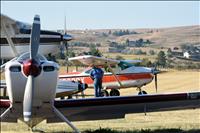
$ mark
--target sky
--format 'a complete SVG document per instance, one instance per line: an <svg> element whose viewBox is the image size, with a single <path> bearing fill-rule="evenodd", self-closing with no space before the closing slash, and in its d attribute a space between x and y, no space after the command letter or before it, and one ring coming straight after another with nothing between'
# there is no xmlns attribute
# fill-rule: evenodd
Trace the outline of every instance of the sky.
<svg viewBox="0 0 200 133"><path fill-rule="evenodd" d="M23 22L32 23L32 20L35 14L39 14L41 21L42 29L55 30L64 28L64 16L66 16L66 23L67 29L119 29L117 28L125 29L129 28L133 29L138 28L153 28L172 27L181 26L196 25L200 25L200 2L198 1L159 1L109 1L70 1L1 1L1 13L6 15L10 17Z"/></svg>

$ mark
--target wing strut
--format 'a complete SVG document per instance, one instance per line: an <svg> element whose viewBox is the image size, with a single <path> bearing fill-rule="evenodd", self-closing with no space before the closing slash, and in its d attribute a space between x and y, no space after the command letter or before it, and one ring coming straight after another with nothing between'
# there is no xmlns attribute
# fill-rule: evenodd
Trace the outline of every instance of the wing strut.
<svg viewBox="0 0 200 133"><path fill-rule="evenodd" d="M7 40L16 58L18 55L15 45L14 47L14 44L7 31L5 27L4 21L2 24L3 26L2 27L6 35Z"/></svg>
<svg viewBox="0 0 200 133"><path fill-rule="evenodd" d="M0 119L1 121L11 110L13 105L12 104L11 102L9 107L10 108L8 108L1 114Z"/></svg>
<svg viewBox="0 0 200 133"><path fill-rule="evenodd" d="M122 87L123 86L121 82L118 78L113 70L110 65L111 64L107 64L108 67L111 72L114 76L115 78L118 82L120 87Z"/></svg>
<svg viewBox="0 0 200 133"><path fill-rule="evenodd" d="M68 119L55 107L53 103L52 106L52 107L56 115L65 122L73 129L75 133L80 133L80 132Z"/></svg>

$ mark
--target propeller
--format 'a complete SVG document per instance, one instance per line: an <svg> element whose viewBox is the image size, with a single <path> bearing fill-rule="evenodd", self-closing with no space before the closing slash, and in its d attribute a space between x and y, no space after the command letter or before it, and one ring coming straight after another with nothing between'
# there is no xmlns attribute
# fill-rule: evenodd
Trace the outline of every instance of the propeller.
<svg viewBox="0 0 200 133"><path fill-rule="evenodd" d="M23 64L23 71L24 73L27 77L27 82L25 88L23 104L23 109L24 121L26 122L30 121L31 117L32 110L33 98L33 93L35 88L34 87L34 83L35 77L39 75L41 71L41 68L39 63L38 62L36 57L37 57L39 45L40 39L40 19L39 15L35 15L34 20L32 27L31 33L30 44L30 59L26 60Z"/></svg>
<svg viewBox="0 0 200 133"><path fill-rule="evenodd" d="M153 74L155 75L155 84L156 94L158 90L157 83L157 74Z"/></svg>
<svg viewBox="0 0 200 133"><path fill-rule="evenodd" d="M60 44L61 50L60 48L61 52L61 54L64 50L64 46L67 54L68 52L68 41L72 40L73 39L72 36L67 34L66 23L66 17L65 15L64 24L64 30L63 28L64 33L62 34L61 35L61 40Z"/></svg>
<svg viewBox="0 0 200 133"><path fill-rule="evenodd" d="M156 94L158 90L157 78L157 74L161 71L157 70L157 64L152 71L152 72L154 75L155 80L154 78L155 82L155 84Z"/></svg>
<svg viewBox="0 0 200 133"><path fill-rule="evenodd" d="M66 61L68 61L68 41L72 40L72 36L71 36L67 34L66 23L66 17L65 15L64 24L64 31L63 40L65 48L67 54ZM68 71L68 63L67 65L67 73Z"/></svg>
<svg viewBox="0 0 200 133"><path fill-rule="evenodd" d="M63 37L67 38L66 39L66 41L64 43L67 54L68 54L68 44L67 35L66 22L66 17L65 15L64 26L64 33ZM67 58L68 58L68 57L67 56Z"/></svg>

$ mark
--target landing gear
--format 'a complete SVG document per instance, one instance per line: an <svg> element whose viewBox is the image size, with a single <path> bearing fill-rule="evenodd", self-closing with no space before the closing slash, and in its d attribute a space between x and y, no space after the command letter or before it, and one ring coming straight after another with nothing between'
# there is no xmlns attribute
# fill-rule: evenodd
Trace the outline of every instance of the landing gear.
<svg viewBox="0 0 200 133"><path fill-rule="evenodd" d="M145 91L141 91L137 94L140 95L144 95L148 93Z"/></svg>
<svg viewBox="0 0 200 133"><path fill-rule="evenodd" d="M60 97L61 100L64 100L66 98L64 97Z"/></svg>
<svg viewBox="0 0 200 133"><path fill-rule="evenodd" d="M102 90L101 92L101 96L104 97L110 96L109 95L109 94L107 90Z"/></svg>
<svg viewBox="0 0 200 133"><path fill-rule="evenodd" d="M138 88L139 91L138 95L143 95L147 94L147 92L141 89L141 87Z"/></svg>
<svg viewBox="0 0 200 133"><path fill-rule="evenodd" d="M71 123L72 122L68 120L67 117L65 117L53 104L52 107L57 116L65 122L73 129L75 133L80 133L80 131Z"/></svg>
<svg viewBox="0 0 200 133"><path fill-rule="evenodd" d="M110 92L110 96L120 96L120 93L118 89L112 89Z"/></svg>
<svg viewBox="0 0 200 133"><path fill-rule="evenodd" d="M72 95L69 95L67 99L72 99Z"/></svg>

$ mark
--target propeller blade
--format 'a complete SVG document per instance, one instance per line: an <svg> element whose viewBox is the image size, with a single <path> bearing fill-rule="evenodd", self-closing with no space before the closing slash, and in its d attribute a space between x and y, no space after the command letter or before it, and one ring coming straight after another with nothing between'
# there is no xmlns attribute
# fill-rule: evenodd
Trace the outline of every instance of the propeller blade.
<svg viewBox="0 0 200 133"><path fill-rule="evenodd" d="M65 15L64 24L64 34L67 34L66 31L67 33L66 29L67 31L66 26L66 17Z"/></svg>
<svg viewBox="0 0 200 133"><path fill-rule="evenodd" d="M157 66L156 64L153 70L152 68L152 72L154 75L155 80L154 78L155 82L155 86L156 92L157 94L158 88L157 79L157 75L159 72L159 70L157 70Z"/></svg>
<svg viewBox="0 0 200 133"><path fill-rule="evenodd" d="M32 108L33 101L34 83L34 79L38 74L39 76L40 71L38 70L40 70L37 60L36 62L36 57L38 53L38 51L40 40L40 20L39 15L35 15L34 20L32 27L31 33L30 44L30 60L27 60L26 64L25 62L24 65L23 70L27 76L28 77L27 80L25 88L23 103L23 110L24 120L25 122L29 122L31 120Z"/></svg>
<svg viewBox="0 0 200 133"><path fill-rule="evenodd" d="M32 109L33 93L34 89L33 90L34 86L34 77L31 75L29 75L27 81L25 89L23 104L23 109L24 121L26 122L30 121L31 117Z"/></svg>
<svg viewBox="0 0 200 133"><path fill-rule="evenodd" d="M35 59L37 55L40 41L40 19L39 15L35 15L34 20L32 27L31 33L30 46L30 59Z"/></svg>
<svg viewBox="0 0 200 133"><path fill-rule="evenodd" d="M68 38L67 34L66 21L66 17L65 15L64 24L64 30L63 41L65 39L66 40L65 43L64 43L67 54L68 54Z"/></svg>
<svg viewBox="0 0 200 133"><path fill-rule="evenodd" d="M155 84L156 94L158 89L157 84L157 74L155 74Z"/></svg>

